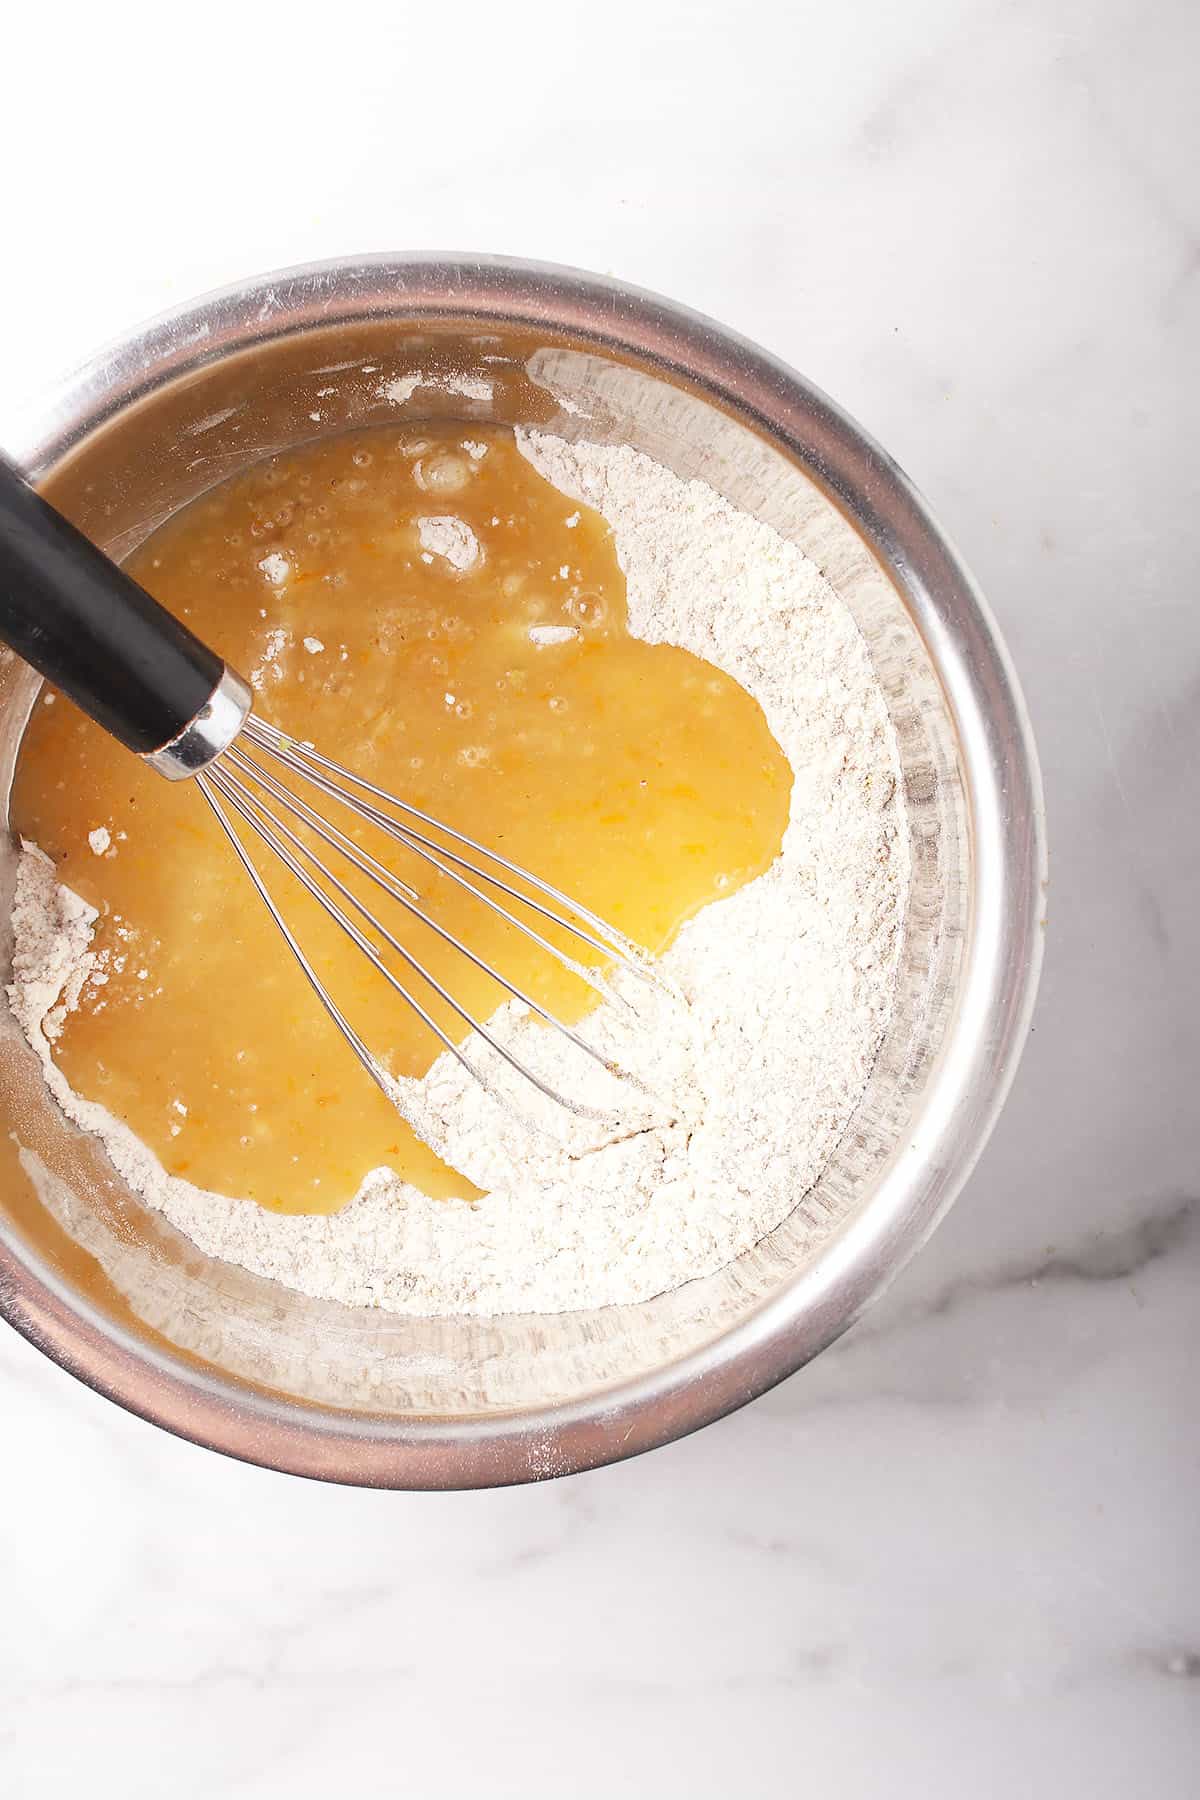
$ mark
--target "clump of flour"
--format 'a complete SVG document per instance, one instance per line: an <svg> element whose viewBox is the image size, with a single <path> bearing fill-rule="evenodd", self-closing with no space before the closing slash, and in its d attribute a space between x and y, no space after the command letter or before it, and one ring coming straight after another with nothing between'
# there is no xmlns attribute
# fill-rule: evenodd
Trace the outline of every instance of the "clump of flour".
<svg viewBox="0 0 1200 1800"><path fill-rule="evenodd" d="M397 406L404 406L419 389L433 389L459 398L482 403L490 403L493 393L493 383L485 378L469 374L410 370L380 381L376 390L378 396Z"/></svg>
<svg viewBox="0 0 1200 1800"><path fill-rule="evenodd" d="M589 1040L647 1082L627 1099L620 1128L533 1110L535 1128L493 1102L446 1054L422 1082L398 1084L398 1099L440 1155L487 1191L480 1202L431 1200L384 1169L370 1172L354 1200L334 1216L279 1216L172 1178L124 1125L72 1093L51 1057L51 1041L88 977L91 910L58 884L46 860L27 850L18 877L12 1005L65 1112L101 1138L119 1172L204 1250L312 1295L415 1314L551 1311L641 1300L722 1267L784 1219L822 1171L860 1098L889 1018L909 866L895 739L863 641L847 609L802 552L697 481L684 481L634 451L518 433L523 454L568 497L597 507L612 527L628 586L630 629L644 640L681 645L725 670L758 700L795 776L782 853L765 875L690 920L658 965L662 984L618 978L635 1010L609 1002L584 1023ZM492 1021L500 1037L557 1086L607 1108L612 1080L511 1005ZM491 1072L483 1045L465 1046Z"/></svg>
<svg viewBox="0 0 1200 1800"><path fill-rule="evenodd" d="M479 558L479 542L467 523L455 516L427 516L418 521L419 542L428 559L435 556L442 558L457 572L462 573L470 569Z"/></svg>
<svg viewBox="0 0 1200 1800"><path fill-rule="evenodd" d="M97 911L56 880L55 864L34 845L22 840L12 919L14 937L12 980L9 995L14 1017L37 1050L59 1038L66 1015L77 1006L84 987L95 969L96 959L90 948ZM66 1084L60 1075L56 1094L61 1101ZM46 1061L55 1076L59 1071Z"/></svg>

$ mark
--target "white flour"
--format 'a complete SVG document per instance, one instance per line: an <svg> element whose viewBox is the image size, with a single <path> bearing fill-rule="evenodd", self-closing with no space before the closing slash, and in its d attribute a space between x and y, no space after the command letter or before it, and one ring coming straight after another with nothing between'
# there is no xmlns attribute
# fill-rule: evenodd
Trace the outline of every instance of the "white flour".
<svg viewBox="0 0 1200 1800"><path fill-rule="evenodd" d="M659 965L674 993L623 978L638 1017L609 1002L584 1023L588 1039L649 1079L655 1094L627 1104L616 1129L544 1111L545 1133L520 1125L442 1056L422 1083L404 1083L400 1101L441 1155L487 1191L482 1202L432 1201L385 1170L372 1171L351 1204L329 1217L280 1217L168 1176L151 1152L109 1113L71 1093L48 1048L89 973L90 909L55 882L52 867L34 852L23 856L15 910L14 1013L42 1059L48 1083L68 1115L101 1138L120 1174L204 1250L310 1294L412 1314L552 1311L645 1299L723 1266L784 1218L821 1172L858 1102L889 1017L909 863L895 740L863 642L847 610L801 552L697 482L685 482L629 449L567 443L531 433L521 436L523 452L564 494L597 507L612 525L628 585L630 628L641 638L684 646L728 672L757 698L795 776L783 852L766 875L692 919ZM496 1022L521 1055L578 1098L609 1104L611 1079L510 1006Z"/></svg>
<svg viewBox="0 0 1200 1800"><path fill-rule="evenodd" d="M419 541L427 561L434 556L441 556L458 572L466 572L479 557L479 543L473 531L465 522L452 516L432 516L420 519L418 523Z"/></svg>
<svg viewBox="0 0 1200 1800"><path fill-rule="evenodd" d="M397 406L404 406L418 389L433 389L465 399L486 403L492 400L494 384L485 378L452 372L442 373L412 370L381 381L376 390L378 396Z"/></svg>

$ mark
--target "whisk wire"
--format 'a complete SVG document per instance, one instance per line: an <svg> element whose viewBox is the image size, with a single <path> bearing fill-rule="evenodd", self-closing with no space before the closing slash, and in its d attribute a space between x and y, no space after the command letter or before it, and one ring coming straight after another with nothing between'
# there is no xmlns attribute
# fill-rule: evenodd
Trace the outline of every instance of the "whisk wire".
<svg viewBox="0 0 1200 1800"><path fill-rule="evenodd" d="M482 972L585 1053L607 1066L604 1056L539 1001L517 985L417 903L416 893L382 864L254 762L232 750L226 755L239 769L243 769L284 807L419 920ZM383 934L416 967L464 1018L461 1008L388 933ZM306 845L289 831L285 835L325 873L329 873ZM235 777L228 778L249 800L254 797Z"/></svg>
<svg viewBox="0 0 1200 1800"><path fill-rule="evenodd" d="M491 1084L380 957L377 951L351 919L327 896L267 826L254 817L248 806L230 790L227 781L213 774L210 783L270 849L345 932L366 957L474 1080L499 1099ZM380 1064L343 1016L307 958L300 952L294 934L289 931L264 882L257 878L255 884L327 1010L341 1025L356 1054L389 1098L394 1099ZM205 786L206 795L229 832L233 829L222 815L209 786ZM522 1074L527 1072L502 1046L493 1045ZM253 867L239 841L238 847L244 866ZM560 1098L551 1090L545 1090L551 1099ZM542 1085L533 1074L528 1075L538 1086ZM200 776L202 787L210 778Z"/></svg>
<svg viewBox="0 0 1200 1800"><path fill-rule="evenodd" d="M234 821L235 816L298 881L470 1077L503 1107L512 1104L385 960L362 926L377 935L477 1039L546 1099L580 1117L603 1120L612 1116L561 1093L500 1040L352 890L307 837L292 829L281 812L368 879L505 992L615 1077L644 1086L442 924L421 901L423 896L290 787L264 760L343 806L464 890L604 997L629 1001L560 945L550 940L515 908L522 907L604 956L653 981L638 950L602 919L541 878L315 750L248 715L240 732L195 778L209 806L321 1004L366 1071L393 1103L397 1097L392 1079L337 1004L290 926ZM425 834L417 824L440 833L468 855ZM404 815L396 819L373 799ZM532 891L512 885L497 868Z"/></svg>
<svg viewBox="0 0 1200 1800"><path fill-rule="evenodd" d="M531 897L523 894L496 877L450 852L427 837L393 819L375 807L350 795L326 778L309 769L296 771L323 793L351 809L358 816L422 859L499 916L602 996L608 992L592 972L477 885L458 873L451 863L459 863L477 877L492 884L563 929L574 932L605 957L616 954L606 945Z"/></svg>
<svg viewBox="0 0 1200 1800"><path fill-rule="evenodd" d="M449 867L443 857L459 860L428 839L399 824L374 807L346 794L326 778L309 771L299 771L303 778L329 797L345 805L366 822L377 826L388 836L435 868L536 944L562 966L604 998L609 997L609 989L592 971L481 889ZM568 931L571 925L534 900L506 887L505 891ZM253 758L238 756L238 764L260 780L272 779ZM613 955L605 944L594 940L594 946L601 955ZM477 874L484 874L469 864L463 864Z"/></svg>
<svg viewBox="0 0 1200 1800"><path fill-rule="evenodd" d="M439 820L317 751L314 746L290 737L251 716L242 731L257 747L278 758L284 765L401 840L426 847L459 864L591 945L639 974L648 975L641 953L606 921L562 891L500 853ZM488 870L455 855L445 847L358 800L328 780L329 776L353 785L502 868L564 910L556 913L517 889L508 886ZM319 767L328 777L322 782L313 771ZM590 931L578 923L585 920Z"/></svg>
<svg viewBox="0 0 1200 1800"><path fill-rule="evenodd" d="M198 778L207 798L237 848L243 866L251 870L256 888L322 1002L360 1060L389 1098L395 1099L379 1063L342 1014L301 949L254 865L216 802L212 789L236 812L299 881L471 1077L502 1105L504 1097L379 955L375 947L345 911L335 903L286 846L285 839L310 860L327 882L350 904L495 1054L547 1099L578 1116L599 1119L606 1115L569 1097L546 1082L464 1007L313 852L232 775L215 766ZM562 1025L562 1031L603 1064L601 1056Z"/></svg>
<svg viewBox="0 0 1200 1800"><path fill-rule="evenodd" d="M209 777L201 773L195 780L235 853L325 1010L364 1068L390 1099L382 1071L364 1042L332 999L287 923L218 800Z"/></svg>

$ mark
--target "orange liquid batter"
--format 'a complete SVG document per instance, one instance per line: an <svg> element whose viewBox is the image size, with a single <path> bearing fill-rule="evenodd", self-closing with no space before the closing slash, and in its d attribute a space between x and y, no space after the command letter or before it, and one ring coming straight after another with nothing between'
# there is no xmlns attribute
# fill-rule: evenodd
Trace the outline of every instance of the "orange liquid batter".
<svg viewBox="0 0 1200 1800"><path fill-rule="evenodd" d="M653 953L663 950L687 916L765 870L777 854L787 817L791 775L757 704L732 679L685 651L632 639L612 534L599 515L564 498L525 461L505 429L441 427L360 432L269 459L210 492L162 527L128 562L132 574L255 685L255 712L563 888ZM433 1196L475 1192L418 1140L365 1073L317 1002L197 790L156 776L62 698L45 693L35 706L14 782L13 825L55 859L61 879L100 910L95 942L105 980L87 985L53 1052L72 1087L126 1121L174 1175L282 1212L330 1212L349 1200L370 1168L386 1164ZM392 1072L421 1076L439 1053L438 1042L286 872L261 853L255 859L351 1024ZM578 1020L595 1001L586 986L443 877L362 826L353 835L420 891L425 908L563 1018ZM478 1017L487 1018L504 994L375 890L373 907ZM318 799L317 806L346 831L351 815Z"/></svg>

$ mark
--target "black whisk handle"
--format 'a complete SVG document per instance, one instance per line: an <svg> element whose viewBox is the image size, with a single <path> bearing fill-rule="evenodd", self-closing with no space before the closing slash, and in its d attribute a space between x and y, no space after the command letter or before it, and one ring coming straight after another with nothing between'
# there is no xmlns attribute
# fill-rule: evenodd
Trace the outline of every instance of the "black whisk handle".
<svg viewBox="0 0 1200 1800"><path fill-rule="evenodd" d="M0 638L131 750L146 756L177 740L210 704L226 673L221 659L84 536L71 522L39 496L13 467L0 456Z"/></svg>

